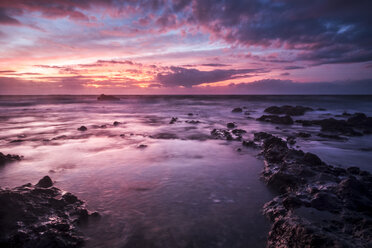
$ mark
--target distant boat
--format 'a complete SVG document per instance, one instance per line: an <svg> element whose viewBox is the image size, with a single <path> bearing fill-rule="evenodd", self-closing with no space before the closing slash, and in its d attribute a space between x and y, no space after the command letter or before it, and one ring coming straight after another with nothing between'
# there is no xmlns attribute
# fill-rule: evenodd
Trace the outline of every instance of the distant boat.
<svg viewBox="0 0 372 248"><path fill-rule="evenodd" d="M120 98L113 96L101 94L101 95L97 97L97 100L100 101L116 101L120 100Z"/></svg>

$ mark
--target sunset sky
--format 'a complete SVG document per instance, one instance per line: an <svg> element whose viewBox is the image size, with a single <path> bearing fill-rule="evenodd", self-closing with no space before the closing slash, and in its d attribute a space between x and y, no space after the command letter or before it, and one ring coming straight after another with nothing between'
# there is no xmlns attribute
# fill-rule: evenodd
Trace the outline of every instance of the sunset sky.
<svg viewBox="0 0 372 248"><path fill-rule="evenodd" d="M0 0L0 94L188 94L325 93L372 93L372 0L363 0L251 0L212 1L206 0L144 0L140 1L70 0Z"/></svg>

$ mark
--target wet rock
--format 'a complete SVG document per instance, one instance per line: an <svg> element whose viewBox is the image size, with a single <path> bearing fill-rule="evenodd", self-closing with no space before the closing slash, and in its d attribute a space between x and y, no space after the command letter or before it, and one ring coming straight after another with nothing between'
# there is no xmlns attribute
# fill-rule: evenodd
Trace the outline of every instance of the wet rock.
<svg viewBox="0 0 372 248"><path fill-rule="evenodd" d="M178 118L176 117L172 117L169 123L169 124L173 124L177 122Z"/></svg>
<svg viewBox="0 0 372 248"><path fill-rule="evenodd" d="M6 155L0 152L0 166L5 165L5 164L17 161L20 161L22 158L22 156L9 154Z"/></svg>
<svg viewBox="0 0 372 248"><path fill-rule="evenodd" d="M326 111L326 109L324 108L317 108L317 111Z"/></svg>
<svg viewBox="0 0 372 248"><path fill-rule="evenodd" d="M245 115L249 115L252 114L248 111L245 111L244 114Z"/></svg>
<svg viewBox="0 0 372 248"><path fill-rule="evenodd" d="M119 98L114 96L102 94L98 97L97 96L97 100L100 101L118 101L121 99Z"/></svg>
<svg viewBox="0 0 372 248"><path fill-rule="evenodd" d="M202 123L200 121L196 120L189 120L185 121L186 123L191 124L197 124Z"/></svg>
<svg viewBox="0 0 372 248"><path fill-rule="evenodd" d="M234 123L227 123L227 128L232 129L236 127L236 124Z"/></svg>
<svg viewBox="0 0 372 248"><path fill-rule="evenodd" d="M80 127L76 130L83 131L87 131L87 127L83 126Z"/></svg>
<svg viewBox="0 0 372 248"><path fill-rule="evenodd" d="M113 126L119 126L121 123L117 121L114 121L113 124Z"/></svg>
<svg viewBox="0 0 372 248"><path fill-rule="evenodd" d="M313 109L308 107L298 106L293 107L293 106L286 105L284 106L279 107L275 106L272 106L265 109L264 112L271 113L269 114L281 115L298 116L303 115L308 111L313 111Z"/></svg>
<svg viewBox="0 0 372 248"><path fill-rule="evenodd" d="M303 157L303 163L307 164L308 165L314 166L322 164L322 162L320 158L316 155L312 153L307 152Z"/></svg>
<svg viewBox="0 0 372 248"><path fill-rule="evenodd" d="M254 133L254 139L255 141L259 141L273 137L274 136L270 134L265 132L257 132L259 133Z"/></svg>
<svg viewBox="0 0 372 248"><path fill-rule="evenodd" d="M352 166L354 167L349 167L346 169L349 173L357 175L360 174L360 169L358 167Z"/></svg>
<svg viewBox="0 0 372 248"><path fill-rule="evenodd" d="M302 205L303 205L302 201L297 197L293 195L291 195L286 197L282 200L283 206L287 209L292 209L300 207Z"/></svg>
<svg viewBox="0 0 372 248"><path fill-rule="evenodd" d="M369 133L372 129L372 117L367 117L363 114L359 113L348 119L347 121L343 120L337 120L333 118L324 119L320 120L296 120L297 123L301 123L304 126L308 126L317 125L321 126L321 131L326 132L331 132L344 135L351 136L362 136L364 132L365 134ZM358 129L364 131L362 133L354 129Z"/></svg>
<svg viewBox="0 0 372 248"><path fill-rule="evenodd" d="M273 222L268 240L268 247L369 247L372 230L368 225L360 224L363 220L368 220L371 224L372 209L372 176L367 172L362 172L358 167L351 167L346 170L328 165L322 161L314 154L288 148L287 143L283 140L267 133L261 132L254 137L263 142L262 154L266 162L262 177L268 186L281 194L264 205L264 213Z"/></svg>
<svg viewBox="0 0 372 248"><path fill-rule="evenodd" d="M282 116L272 115L262 115L261 117L257 119L259 121L268 122L276 124L279 124L290 125L294 123L292 118L288 115L281 117Z"/></svg>
<svg viewBox="0 0 372 248"><path fill-rule="evenodd" d="M234 129L231 131L234 135L239 136L241 136L246 133L247 133L245 130L241 129Z"/></svg>
<svg viewBox="0 0 372 248"><path fill-rule="evenodd" d="M80 217L79 213L86 211L88 220L91 216L85 207L84 203L75 196L69 193L64 194L58 189L54 187L45 188L35 185L28 184L11 189L4 189L0 188L0 247L54 247L63 248L82 247L84 244L84 238L79 230L78 225Z"/></svg>
<svg viewBox="0 0 372 248"><path fill-rule="evenodd" d="M37 187L48 188L54 185L53 184L53 183L50 177L48 176L44 176L36 185Z"/></svg>
<svg viewBox="0 0 372 248"><path fill-rule="evenodd" d="M193 113L188 113L188 116L193 116Z"/></svg>
<svg viewBox="0 0 372 248"><path fill-rule="evenodd" d="M230 140L234 140L233 136L231 134L228 130L218 129L213 129L211 132L211 136L216 139L223 139Z"/></svg>
<svg viewBox="0 0 372 248"><path fill-rule="evenodd" d="M13 140L9 142L11 143L20 143L25 141L26 140L16 139L18 140Z"/></svg>
<svg viewBox="0 0 372 248"><path fill-rule="evenodd" d="M142 149L147 148L147 145L143 144L141 144L137 146L138 149Z"/></svg>
<svg viewBox="0 0 372 248"><path fill-rule="evenodd" d="M322 192L318 192L320 193L316 193L310 203L312 205L310 206L319 210L325 210L332 211L339 210L340 208L340 203L337 197L330 193Z"/></svg>
<svg viewBox="0 0 372 248"><path fill-rule="evenodd" d="M288 144L293 145L296 143L296 139L295 141L296 137L292 136L288 136L290 137L286 137L288 138L286 139Z"/></svg>
<svg viewBox="0 0 372 248"><path fill-rule="evenodd" d="M243 109L239 107L237 108L235 108L231 111L234 113L239 113L243 112Z"/></svg>
<svg viewBox="0 0 372 248"><path fill-rule="evenodd" d="M311 134L303 132L300 132L296 134L297 137L306 138L312 137L311 136Z"/></svg>
<svg viewBox="0 0 372 248"><path fill-rule="evenodd" d="M107 125L101 125L100 128L107 128Z"/></svg>
<svg viewBox="0 0 372 248"><path fill-rule="evenodd" d="M248 140L244 140L242 143L243 146L254 148L258 148L259 146L253 141Z"/></svg>

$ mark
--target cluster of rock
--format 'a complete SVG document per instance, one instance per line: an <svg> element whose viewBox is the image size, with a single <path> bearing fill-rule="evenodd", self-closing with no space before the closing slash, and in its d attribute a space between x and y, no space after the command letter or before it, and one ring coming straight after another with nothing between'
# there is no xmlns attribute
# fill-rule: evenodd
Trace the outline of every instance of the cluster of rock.
<svg viewBox="0 0 372 248"><path fill-rule="evenodd" d="M0 152L0 166L4 165L11 162L20 161L22 158L22 156L9 154L6 155Z"/></svg>
<svg viewBox="0 0 372 248"><path fill-rule="evenodd" d="M89 213L85 207L84 203L71 193L63 193L57 188L53 187L53 182L47 175L35 185L27 184L11 189L0 189L0 247L55 247L60 248L81 247L84 243L84 239L78 229L78 225L84 223L90 219L99 217L98 213Z"/></svg>
<svg viewBox="0 0 372 248"><path fill-rule="evenodd" d="M268 133L261 132L255 134L255 142L251 141L254 145L258 142L262 149L262 154L266 162L262 177L269 187L277 191L280 195L264 205L264 213L273 223L268 239L268 247L372 247L372 177L370 173L360 170L356 166L345 169L328 165L322 161L314 154L288 148L287 142Z"/></svg>
<svg viewBox="0 0 372 248"><path fill-rule="evenodd" d="M233 141L233 140L237 141L241 141L244 134L247 133L245 130L236 128L238 126L234 123L227 123L227 129L213 129L211 132L211 137L214 139L219 139Z"/></svg>
<svg viewBox="0 0 372 248"><path fill-rule="evenodd" d="M363 113L355 113L350 117L346 120L339 120L332 118L325 119L321 120L296 120L297 123L301 123L304 126L318 125L321 127L321 131L327 132L331 132L348 136L360 136L364 134L372 134L372 117L368 117Z"/></svg>
<svg viewBox="0 0 372 248"><path fill-rule="evenodd" d="M272 115L263 115L259 118L256 119L257 121L268 122L276 124L292 125L294 122L291 116L298 116L303 115L308 111L313 111L313 109L308 107L300 106L293 106L285 105L280 107L276 106L272 106L265 109L264 112L271 114ZM285 116L280 116L280 115L284 115Z"/></svg>
<svg viewBox="0 0 372 248"><path fill-rule="evenodd" d="M309 107L299 106L295 106L295 107L287 105L285 105L280 107L276 106L272 106L265 109L264 112L270 113L271 114L280 115L299 116L303 115L307 112L309 111L313 111L313 109Z"/></svg>

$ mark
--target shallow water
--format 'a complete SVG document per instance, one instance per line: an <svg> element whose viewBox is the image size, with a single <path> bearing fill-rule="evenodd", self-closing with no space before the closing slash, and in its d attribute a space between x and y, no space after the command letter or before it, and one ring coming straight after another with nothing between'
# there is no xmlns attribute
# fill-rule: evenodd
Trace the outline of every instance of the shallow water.
<svg viewBox="0 0 372 248"><path fill-rule="evenodd" d="M372 105L371 97L324 96L320 97L274 96L240 96L236 97L220 96L125 96L118 102L97 102L94 96L2 96L0 100L0 152L24 155L24 160L0 168L0 187L13 187L29 182L36 183L43 175L50 175L58 187L71 192L86 201L89 209L99 211L102 215L101 221L82 228L88 238L87 247L264 247L269 225L268 221L261 214L262 205L274 197L259 179L259 174L263 167L263 162L255 157L257 151L243 147L241 153L235 150L241 146L240 142L229 142L209 139L212 128L224 128L227 122L235 121L239 128L247 130L246 138L251 138L255 131L269 131L283 137L298 131L319 132L319 127L284 126L261 123L247 117L259 117L265 108L272 105L301 105L328 110L310 112L297 119L312 119L325 118L345 112L364 112L371 117ZM331 141L314 136L310 139L298 139L296 144L301 149L315 153L328 163L339 166L359 166L363 169L372 171L369 162L372 158L370 136L353 137L345 141ZM231 108L244 106L249 115L231 113ZM89 130L81 132L76 129L84 124ZM174 124L168 124L172 116L180 119ZM199 120L198 124L186 123L191 120ZM113 125L114 120L122 123L117 126ZM140 148L141 144L148 147Z"/></svg>

